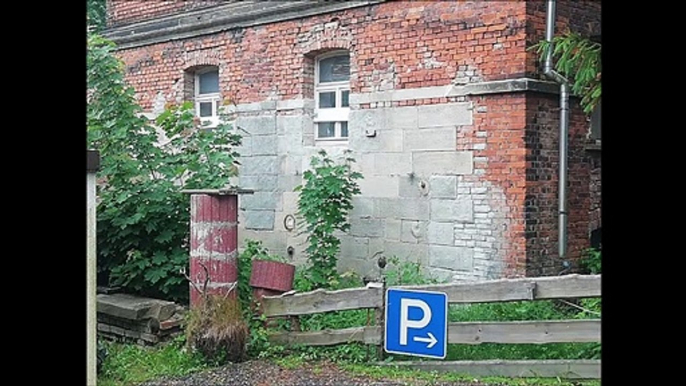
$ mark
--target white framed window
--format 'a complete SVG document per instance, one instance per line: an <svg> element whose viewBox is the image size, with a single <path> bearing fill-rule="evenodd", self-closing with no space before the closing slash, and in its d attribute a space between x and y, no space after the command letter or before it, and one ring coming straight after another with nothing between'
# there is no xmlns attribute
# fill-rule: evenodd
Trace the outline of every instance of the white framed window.
<svg viewBox="0 0 686 386"><path fill-rule="evenodd" d="M336 51L316 57L315 65L315 85L314 89L315 99L315 115L314 119L315 133L315 140L323 142L329 141L336 142L347 141L348 137L349 98L350 90L350 59L348 51Z"/></svg>
<svg viewBox="0 0 686 386"><path fill-rule="evenodd" d="M216 127L219 122L219 112L221 100L221 96L219 90L219 83L218 68L213 66L197 70L194 75L194 99L196 115L201 119L201 124L205 127Z"/></svg>

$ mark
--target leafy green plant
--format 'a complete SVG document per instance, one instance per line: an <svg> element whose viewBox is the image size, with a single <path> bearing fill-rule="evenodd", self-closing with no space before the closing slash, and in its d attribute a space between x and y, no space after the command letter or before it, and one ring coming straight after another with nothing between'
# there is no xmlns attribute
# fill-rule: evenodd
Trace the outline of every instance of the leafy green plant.
<svg viewBox="0 0 686 386"><path fill-rule="evenodd" d="M403 285L437 284L440 282L436 279L431 277L422 272L421 265L417 262L405 261L401 261L395 256L388 258L388 266L385 272L386 282L388 286Z"/></svg>
<svg viewBox="0 0 686 386"><path fill-rule="evenodd" d="M551 48L553 58L556 62L555 69L564 76L570 79L572 92L581 98L581 104L587 114L591 113L601 99L601 75L602 71L601 52L601 44L594 42L587 38L572 32L568 32L554 37L551 42L543 40L529 48L537 51L542 62Z"/></svg>
<svg viewBox="0 0 686 386"><path fill-rule="evenodd" d="M89 29L95 32L98 32L104 28L106 24L106 0L87 0L87 22Z"/></svg>
<svg viewBox="0 0 686 386"><path fill-rule="evenodd" d="M601 250L593 248L589 248L586 252L586 255L582 258L580 262L583 269L587 272L591 274L601 274L601 262L602 264Z"/></svg>
<svg viewBox="0 0 686 386"><path fill-rule="evenodd" d="M89 34L87 57L87 146L101 151L101 168L98 173L97 243L99 282L122 287L129 291L144 295L184 302L188 300L188 290L181 272L188 264L189 210L188 196L180 192L184 188L220 188L228 184L228 177L236 174L237 153L231 149L239 145L241 139L225 122L211 130L202 129L194 117L191 103L168 107L158 118L156 127L140 114L142 110L136 103L133 89L124 81L123 64L113 54L114 44L96 34Z"/></svg>
<svg viewBox="0 0 686 386"><path fill-rule="evenodd" d="M312 169L303 172L304 184L295 188L299 193L299 214L305 221L305 229L308 234L307 240L309 244L306 250L310 266L306 272L309 281L314 288L331 288L333 281L337 280L337 255L340 249L340 239L335 235L336 231L347 231L350 225L347 219L348 212L352 209L352 199L355 194L359 194L360 190L356 180L363 178L360 173L352 171L351 165L355 161L350 155L350 150L346 151L344 164L336 164L323 149L310 160Z"/></svg>

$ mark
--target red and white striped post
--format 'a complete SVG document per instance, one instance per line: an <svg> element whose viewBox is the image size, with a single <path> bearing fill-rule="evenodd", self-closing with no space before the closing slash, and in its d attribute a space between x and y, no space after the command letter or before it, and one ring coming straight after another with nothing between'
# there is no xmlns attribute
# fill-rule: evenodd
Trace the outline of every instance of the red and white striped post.
<svg viewBox="0 0 686 386"><path fill-rule="evenodd" d="M193 307L201 301L201 295L194 287L202 289L206 280L205 266L210 274L206 290L207 294L225 294L233 289L231 296L236 296L238 290L236 284L238 278L237 253L237 238L238 190L186 190L190 195L190 278L193 283L189 283L190 293L190 306ZM240 191L240 193L253 193L250 191Z"/></svg>

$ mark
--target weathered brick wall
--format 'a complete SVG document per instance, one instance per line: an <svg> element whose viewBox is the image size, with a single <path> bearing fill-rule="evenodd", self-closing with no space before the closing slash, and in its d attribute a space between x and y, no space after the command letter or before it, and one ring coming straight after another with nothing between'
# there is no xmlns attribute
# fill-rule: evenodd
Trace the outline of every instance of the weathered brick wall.
<svg viewBox="0 0 686 386"><path fill-rule="evenodd" d="M295 20L276 23L199 38L120 51L120 55L126 64L127 80L135 85L140 103L146 109L150 109L158 92L168 92L183 70L201 61L220 62L220 85L224 93L239 103L255 102L270 98L287 99L313 96L309 86L314 71L310 64L314 55L325 50L338 48L349 49L351 56L351 92L364 92L433 86L521 77L525 70L525 3L508 1L466 2L416 2L393 1L384 3Z"/></svg>
<svg viewBox="0 0 686 386"><path fill-rule="evenodd" d="M600 34L601 10L601 0L561 0L556 2L556 13L555 34L557 35L570 30L585 36ZM545 38L546 15L547 7L547 1L526 1L526 25L527 47L534 45ZM540 73L541 66L538 59L538 54L533 50L527 51L526 64L526 72L531 75Z"/></svg>
<svg viewBox="0 0 686 386"><path fill-rule="evenodd" d="M490 193L487 200L492 211L485 217L489 220L487 228L480 226L479 237L499 236L482 246L499 254L505 263L500 274L507 276L523 276L526 272L526 247L524 215L525 192L526 156L525 138L527 98L523 94L474 97L470 99L474 102L474 124L470 127L459 127L457 150L472 150L474 154L474 174L463 178L465 182L487 189Z"/></svg>
<svg viewBox="0 0 686 386"><path fill-rule="evenodd" d="M107 0L107 25L111 27L123 25L142 21L158 17L170 15L194 9L204 8L222 3L222 0L187 1L177 0L153 0Z"/></svg>
<svg viewBox="0 0 686 386"><path fill-rule="evenodd" d="M559 96L529 95L527 99L527 162L526 223L527 263L526 274L530 276L555 275L563 270L563 262L558 259L558 194ZM590 153L585 150L590 123L581 111L576 98L570 98L570 111L567 206L568 212L568 247L566 260L571 263L574 269L578 269L578 260L584 250L590 246L589 235L600 221L599 159L594 169ZM557 1L556 35L569 30L587 36L599 33L601 2L597 1ZM527 2L527 46L533 45L545 37L546 2L542 1ZM541 77L539 56L533 49L527 55L527 72L532 76Z"/></svg>
<svg viewBox="0 0 686 386"><path fill-rule="evenodd" d="M559 124L559 100L546 96L529 96L527 101L528 107L526 137L527 154L526 199L527 276L555 275L563 270L563 263L558 257L558 206ZM572 99L571 104L568 146L568 188L567 192L568 230L568 247L566 260L574 264L589 245L589 217L591 210L591 194L590 190L591 166L586 146L589 123L581 111L576 100Z"/></svg>
<svg viewBox="0 0 686 386"><path fill-rule="evenodd" d="M422 106L471 103L470 125L454 124L455 151L473 156L473 173L425 176L432 188L426 198L416 191L417 181L394 169L395 178L380 174L372 177L400 184L400 197L389 198L372 196L357 207L374 207L373 214L363 213L355 227L360 233L344 244L345 253L369 255L381 248L391 251L408 251L423 262L445 259L445 255L466 251L474 272L453 274L454 280L558 273L562 263L552 258L557 255L557 155L559 111L557 95L513 93L465 97L436 97L353 104L354 95L528 77L541 78L537 53L525 49L542 38L545 25L545 2L512 1L450 2L394 1L327 14L233 30L212 35L122 50L118 54L125 63L127 80L136 88L136 96L145 110L160 110L167 102L180 102L184 97L184 71L200 65L218 65L222 96L240 105L261 105L243 114L244 122L254 122L261 132L246 141L256 163L244 162L242 184L250 181L268 189L242 201L262 217L245 217L244 225L272 223L259 234L278 235L278 231L269 227L279 222L295 198L291 188L308 157L309 152L291 144L313 146L311 116L315 56L331 49L348 49L351 57L351 132L355 130L353 123L366 124L363 114L367 109L375 117L396 115L409 112L426 117ZM593 211L591 222L599 222L599 162L593 170L587 153L582 150L589 124L576 107L572 114L570 149L569 254L573 259L588 245L589 211ZM569 24L582 29L599 18L600 2L558 2L558 32ZM128 1L114 1L121 23L179 10L178 4L140 2L143 14L122 16L136 7ZM412 200L426 217L402 219L375 217L388 202L409 204ZM362 151L359 158L366 168L382 164L382 157L407 157L394 149L377 154ZM415 122L411 132L404 131L400 146L408 147L407 135L444 132ZM439 213L445 203L465 209L466 213L457 215L456 220ZM275 101L292 101L303 106L277 111ZM374 140L351 137L351 145L366 147ZM436 199L434 188L454 185L455 190L443 190ZM393 125L377 127L390 130L378 138L388 138ZM426 144L431 150L442 149L443 144ZM454 227L451 235L448 220Z"/></svg>
<svg viewBox="0 0 686 386"><path fill-rule="evenodd" d="M602 227L602 213L601 209L602 207L601 190L602 192L601 183L601 158L600 153L594 153L589 154L591 171L590 176L590 199L591 197L589 220L589 232L591 232Z"/></svg>

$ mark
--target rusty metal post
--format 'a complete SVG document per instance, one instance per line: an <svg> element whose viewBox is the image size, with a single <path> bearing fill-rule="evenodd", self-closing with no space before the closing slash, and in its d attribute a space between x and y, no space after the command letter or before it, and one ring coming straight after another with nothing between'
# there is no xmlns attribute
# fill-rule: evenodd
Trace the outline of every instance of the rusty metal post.
<svg viewBox="0 0 686 386"><path fill-rule="evenodd" d="M194 307L202 300L196 288L202 290L206 279L204 266L208 268L209 278L206 290L207 294L226 294L231 291L231 296L237 296L238 289L235 285L238 279L237 254L237 237L238 193L252 193L252 191L232 189L208 189L206 190L184 190L183 193L190 194L190 277L193 283L189 283L190 297L190 306Z"/></svg>

